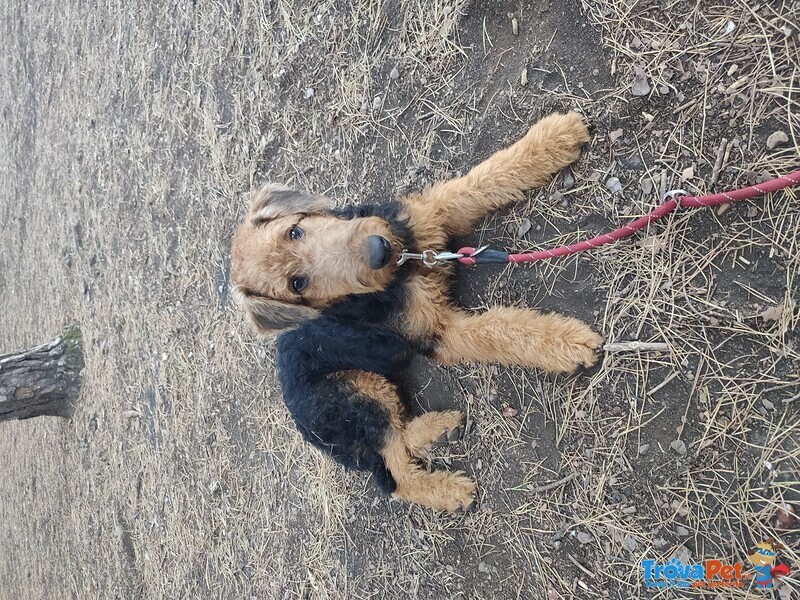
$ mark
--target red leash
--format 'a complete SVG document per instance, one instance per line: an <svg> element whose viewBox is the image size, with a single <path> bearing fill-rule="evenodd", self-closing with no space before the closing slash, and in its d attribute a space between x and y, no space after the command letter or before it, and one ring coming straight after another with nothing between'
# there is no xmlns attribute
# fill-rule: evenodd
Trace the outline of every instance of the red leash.
<svg viewBox="0 0 800 600"><path fill-rule="evenodd" d="M614 231L577 243L552 249L516 254L510 254L503 251L483 248L477 251L471 247L462 247L455 256L448 253L439 256L440 260L454 258L462 264L469 265L488 263L514 263L531 262L565 256L592 249L623 239L646 227L652 222L663 217L679 207L706 207L735 202L762 196L789 187L800 184L800 170L753 186L736 190L703 196L692 196L682 191L669 192L665 197L669 199L649 214L635 220Z"/></svg>

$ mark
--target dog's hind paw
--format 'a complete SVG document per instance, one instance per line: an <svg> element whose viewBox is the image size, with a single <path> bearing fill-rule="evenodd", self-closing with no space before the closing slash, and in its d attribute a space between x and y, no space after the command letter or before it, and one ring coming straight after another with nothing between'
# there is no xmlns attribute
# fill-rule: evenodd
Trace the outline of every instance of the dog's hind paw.
<svg viewBox="0 0 800 600"><path fill-rule="evenodd" d="M465 418L462 412L453 410L441 413L441 419L440 423L443 427L442 431L435 443L438 445L444 445L448 443L459 441L463 437L465 430Z"/></svg>
<svg viewBox="0 0 800 600"><path fill-rule="evenodd" d="M476 499L476 485L474 481L462 473L452 473L448 480L448 490L450 497L447 508L448 512L452 513L470 510L474 506Z"/></svg>
<svg viewBox="0 0 800 600"><path fill-rule="evenodd" d="M394 497L417 503L435 510L450 513L469 510L475 503L476 483L462 472L453 473L442 471L424 472L416 468L410 473L406 473L407 479L398 481L398 486L393 495Z"/></svg>

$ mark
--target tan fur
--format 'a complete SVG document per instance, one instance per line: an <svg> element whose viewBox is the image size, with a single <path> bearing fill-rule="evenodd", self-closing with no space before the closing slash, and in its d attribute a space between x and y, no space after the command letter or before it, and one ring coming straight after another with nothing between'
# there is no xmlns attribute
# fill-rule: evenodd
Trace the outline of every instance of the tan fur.
<svg viewBox="0 0 800 600"><path fill-rule="evenodd" d="M507 365L517 364L553 372L572 372L578 365L591 366L596 360L595 350L602 342L602 338L583 323L575 319L555 314L542 314L534 310L504 307L494 307L481 314L473 314L457 311L453 312L436 351L435 358L445 364L468 362L486 362L486 355L491 356L491 362Z"/></svg>
<svg viewBox="0 0 800 600"><path fill-rule="evenodd" d="M348 381L355 391L362 395L374 400L388 412L391 428L402 432L407 411L398 393L396 386L380 375L362 371L345 371L339 375Z"/></svg>
<svg viewBox="0 0 800 600"><path fill-rule="evenodd" d="M406 424L404 435L404 442L410 454L417 457L425 457L442 436L448 434L463 425L464 415L461 411L453 410L429 412L413 419Z"/></svg>
<svg viewBox="0 0 800 600"><path fill-rule="evenodd" d="M442 435L446 435L463 424L464 416L461 411L455 410L427 412L420 416L408 419L408 412L398 393L396 386L380 375L362 371L343 371L336 376L346 380L357 393L374 400L385 409L389 417L390 425L397 435L401 436L410 454L419 457L425 456Z"/></svg>
<svg viewBox="0 0 800 600"><path fill-rule="evenodd" d="M237 233L232 252L232 277L237 284L262 296L292 304L306 303L315 308L324 308L352 293L367 293L382 290L393 277L395 260L383 270L371 270L367 263L366 238L376 233L392 241L391 231L383 220L375 217L346 221L325 215L302 215L292 214L256 223L246 221ZM298 295L290 286L290 278L299 275L308 276L308 288ZM303 240L290 240L288 232L294 224L304 230ZM399 252L399 243L395 241L395 246Z"/></svg>
<svg viewBox="0 0 800 600"><path fill-rule="evenodd" d="M419 273L406 285L407 299L402 324L406 335L413 339L440 338L444 332L454 308L452 301L447 293L448 285L448 280L452 267L444 265L433 270L423 267L418 267Z"/></svg>
<svg viewBox="0 0 800 600"><path fill-rule="evenodd" d="M248 218L238 229L232 245L232 279L235 283L235 291L252 323L260 333L268 335L296 325L318 315L319 310L335 303L350 294L375 292L382 289L392 280L401 246L384 220L374 217L348 220L313 213L327 201L268 184L255 194ZM394 257L383 270L370 269L368 263L367 237L380 234L392 245ZM299 293L291 288L291 278L303 275L308 281L306 289ZM303 229L303 239L293 241L288 234L293 225ZM291 212L288 207L292 197L307 213Z"/></svg>
<svg viewBox="0 0 800 600"><path fill-rule="evenodd" d="M345 371L336 375L340 378L346 380L356 392L375 401L388 412L390 427L386 443L381 453L397 484L394 496L406 500L412 501L437 510L453 511L469 508L473 502L474 482L461 473L428 472L416 461L417 457L424 456L441 436L459 427L463 420L463 414L459 411L430 412L406 421L407 412L395 386L379 375L361 371Z"/></svg>
<svg viewBox="0 0 800 600"><path fill-rule="evenodd" d="M475 483L461 472L427 471L410 455L404 439L397 431L392 431L381 453L398 486L392 496L400 499L420 504L434 509L452 513L461 509L469 509L474 502Z"/></svg>
<svg viewBox="0 0 800 600"><path fill-rule="evenodd" d="M579 114L572 112L564 115L552 114L536 123L524 137L508 148L497 152L460 178L435 184L420 194L410 196L404 201L409 210L420 245L424 247L440 248L450 237L470 233L476 222L487 214L522 198L523 191L546 184L553 175L576 160L579 155L581 145L589 141L588 130Z"/></svg>

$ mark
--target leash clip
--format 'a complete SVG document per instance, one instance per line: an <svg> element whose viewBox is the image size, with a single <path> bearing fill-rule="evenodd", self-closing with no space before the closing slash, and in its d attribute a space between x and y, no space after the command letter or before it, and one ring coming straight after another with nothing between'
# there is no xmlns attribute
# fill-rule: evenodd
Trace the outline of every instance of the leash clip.
<svg viewBox="0 0 800 600"><path fill-rule="evenodd" d="M465 256L464 254L445 251L438 253L431 249L424 250L422 253L411 253L404 249L401 252L396 265L399 266L410 260L421 260L425 266L431 268L449 260L456 260ZM475 251L471 256L475 256L489 247L483 246Z"/></svg>
<svg viewBox="0 0 800 600"><path fill-rule="evenodd" d="M426 250L421 253L413 253L403 249L401 252L396 265L399 266L410 260L420 260L429 268L438 264L436 252L431 249Z"/></svg>
<svg viewBox="0 0 800 600"><path fill-rule="evenodd" d="M682 189L675 189L666 192L662 199L662 203L668 200L674 200L677 206L680 207L681 199L691 194L687 191Z"/></svg>

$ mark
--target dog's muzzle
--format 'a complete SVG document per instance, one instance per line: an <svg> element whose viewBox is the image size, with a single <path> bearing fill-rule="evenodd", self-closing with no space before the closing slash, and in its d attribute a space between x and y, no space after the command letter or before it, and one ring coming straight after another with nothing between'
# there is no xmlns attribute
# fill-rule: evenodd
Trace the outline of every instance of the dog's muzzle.
<svg viewBox="0 0 800 600"><path fill-rule="evenodd" d="M384 237L377 235L370 235L367 241L368 249L369 265L371 269L375 270L383 268L389 261L391 257L391 247L389 243Z"/></svg>

